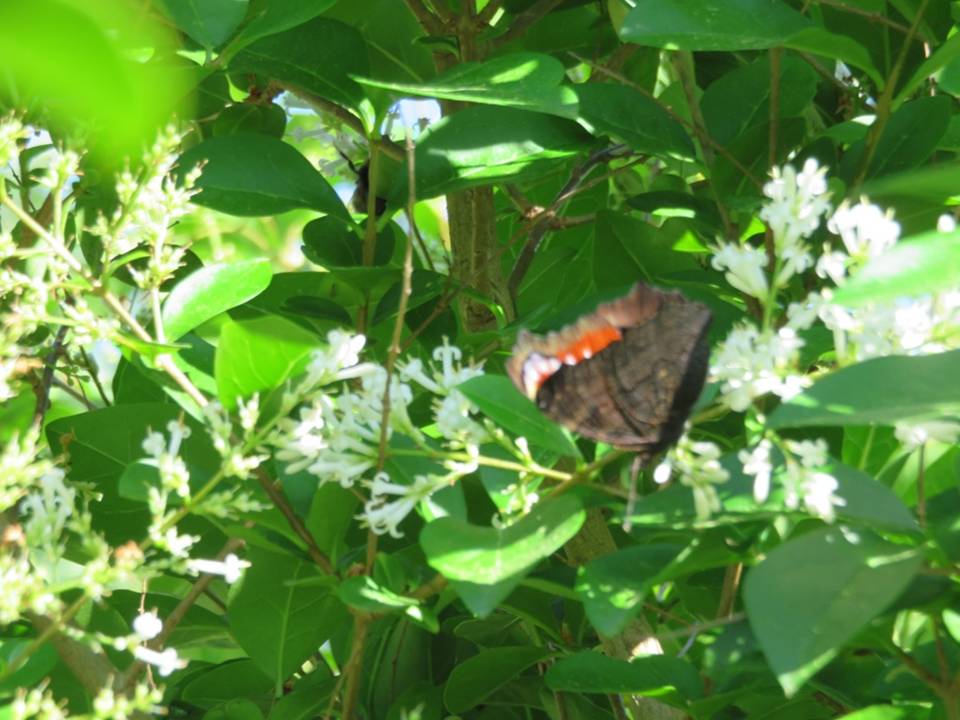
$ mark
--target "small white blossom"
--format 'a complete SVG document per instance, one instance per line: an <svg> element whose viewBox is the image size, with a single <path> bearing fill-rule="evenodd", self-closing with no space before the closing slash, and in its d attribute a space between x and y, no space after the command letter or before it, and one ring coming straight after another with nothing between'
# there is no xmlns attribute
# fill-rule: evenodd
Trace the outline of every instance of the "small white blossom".
<svg viewBox="0 0 960 720"><path fill-rule="evenodd" d="M141 661L156 667L160 675L165 677L177 670L186 667L186 661L180 659L175 649L169 648L161 652L141 645L136 647L133 653L135 658Z"/></svg>
<svg viewBox="0 0 960 720"><path fill-rule="evenodd" d="M715 486L727 482L729 474L720 464L720 449L715 443L702 441L696 442L692 441L685 434L668 453L666 460L654 470L654 480L661 484L667 481L672 473L678 475L681 483L692 489L696 515L699 520L705 520L722 508Z"/></svg>
<svg viewBox="0 0 960 720"><path fill-rule="evenodd" d="M50 468L39 479L39 489L27 495L21 503L21 512L26 518L24 530L29 542L40 545L57 544L69 517L73 514L76 495L76 490L64 484L65 472L58 468Z"/></svg>
<svg viewBox="0 0 960 720"><path fill-rule="evenodd" d="M766 276L767 257L763 250L747 245L724 244L715 250L712 260L713 267L718 270L726 270L725 277L732 286L752 297L759 299L765 299L769 292L769 288Z"/></svg>
<svg viewBox="0 0 960 720"><path fill-rule="evenodd" d="M808 158L799 174L788 164L781 169L774 167L771 173L772 179L764 185L763 192L770 200L760 212L760 218L765 221L772 231L775 246L778 252L796 246L801 239L810 237L820 224L821 218L830 208L826 179L826 168L820 168L815 158Z"/></svg>
<svg viewBox="0 0 960 720"><path fill-rule="evenodd" d="M900 225L892 219L892 212L884 213L881 208L864 200L852 207L846 201L837 209L826 225L832 233L840 236L849 255L858 264L879 256L895 244L899 236Z"/></svg>
<svg viewBox="0 0 960 720"><path fill-rule="evenodd" d="M769 495L771 478L773 467L770 457L772 445L768 439L762 439L753 450L741 450L738 454L738 458L743 465L743 472L754 477L754 499L759 503L765 502Z"/></svg>
<svg viewBox="0 0 960 720"><path fill-rule="evenodd" d="M960 421L954 420L937 420L913 423L895 423L895 437L909 450L916 449L931 440L949 444L956 443L960 437Z"/></svg>
<svg viewBox="0 0 960 720"><path fill-rule="evenodd" d="M398 528L399 525L421 500L428 498L432 493L447 483L447 479L431 476L417 475L411 485L390 482L389 476L381 471L369 485L371 498L365 505L363 514L359 518L377 534L389 533L393 537L403 537Z"/></svg>
<svg viewBox="0 0 960 720"><path fill-rule="evenodd" d="M755 398L772 392L785 400L791 398L809 384L809 380L796 371L796 364L803 342L792 327L786 325L775 332L771 331L761 332L753 325L742 325L733 329L714 354L712 361L711 374L714 380L721 382L721 392L724 402L735 411L744 411Z"/></svg>
<svg viewBox="0 0 960 720"><path fill-rule="evenodd" d="M811 441L807 440L797 441L787 441L786 446L789 451L798 457L801 464L807 468L817 468L826 464L827 460L827 445L825 441L821 439Z"/></svg>
<svg viewBox="0 0 960 720"><path fill-rule="evenodd" d="M235 554L231 553L226 556L223 561L219 561L206 559L193 559L189 560L187 566L190 571L197 574L202 573L217 575L222 576L229 585L236 582L242 575L244 569L251 565L248 561L240 560Z"/></svg>
<svg viewBox="0 0 960 720"><path fill-rule="evenodd" d="M144 641L154 639L162 630L163 624L155 612L141 612L134 620L132 624L135 633Z"/></svg>
<svg viewBox="0 0 960 720"><path fill-rule="evenodd" d="M955 218L952 215L944 214L939 216L937 222L937 229L939 232L946 233L954 232L957 228L957 223Z"/></svg>

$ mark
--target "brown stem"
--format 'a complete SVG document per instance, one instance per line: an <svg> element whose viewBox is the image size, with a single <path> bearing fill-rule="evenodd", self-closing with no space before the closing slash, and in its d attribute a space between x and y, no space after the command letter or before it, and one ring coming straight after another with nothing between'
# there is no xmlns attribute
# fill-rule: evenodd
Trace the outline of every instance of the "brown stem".
<svg viewBox="0 0 960 720"><path fill-rule="evenodd" d="M346 685L344 693L343 711L341 717L345 720L351 720L356 717L356 707L362 674L361 670L362 662L369 626L372 621L371 616L364 614L356 614L355 619L353 638L351 646L351 654L347 664L343 670Z"/></svg>
<svg viewBox="0 0 960 720"><path fill-rule="evenodd" d="M407 6L425 31L434 36L442 36L448 32L446 27L442 20L423 4L422 0L406 0Z"/></svg>
<svg viewBox="0 0 960 720"><path fill-rule="evenodd" d="M538 0L526 10L520 13L512 23L506 33L497 38L493 43L494 47L499 47L523 36L530 27L547 15L564 0Z"/></svg>
<svg viewBox="0 0 960 720"><path fill-rule="evenodd" d="M275 481L261 468L257 468L254 472L259 483L273 503L285 518L293 531L305 543L308 554L312 561L326 573L331 575L335 574L335 570L330 560L318 546L313 536L296 513Z"/></svg>
<svg viewBox="0 0 960 720"><path fill-rule="evenodd" d="M36 397L36 406L33 419L33 427L38 430L42 427L44 417L50 406L50 392L58 359L63 349L63 343L68 330L67 326L61 326L57 331L52 344L51 349L45 361L41 379L35 391Z"/></svg>
<svg viewBox="0 0 960 720"><path fill-rule="evenodd" d="M489 0L489 1L481 12L476 16L477 25L482 28L490 23L495 15L503 7L503 0Z"/></svg>

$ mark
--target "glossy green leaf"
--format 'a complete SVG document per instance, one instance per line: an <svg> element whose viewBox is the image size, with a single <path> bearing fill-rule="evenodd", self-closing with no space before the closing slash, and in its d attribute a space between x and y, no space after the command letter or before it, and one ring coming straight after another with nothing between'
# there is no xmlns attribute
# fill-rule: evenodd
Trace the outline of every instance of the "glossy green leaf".
<svg viewBox="0 0 960 720"><path fill-rule="evenodd" d="M241 31L231 46L237 49L263 37L284 31L300 25L324 12L329 7L335 4L336 0L313 0L308 3L297 0L254 0L251 20Z"/></svg>
<svg viewBox="0 0 960 720"><path fill-rule="evenodd" d="M921 421L960 414L960 384L944 380L960 377L960 350L925 356L893 356L870 359L836 371L819 379L809 388L778 407L769 417L769 426L777 428L823 425L862 425L874 423L891 425L897 422Z"/></svg>
<svg viewBox="0 0 960 720"><path fill-rule="evenodd" d="M59 658L56 649L49 643L44 643L37 648L31 647L33 639L24 637L19 638L11 637L0 641L0 671L4 676L0 683L0 693L7 694L15 693L17 688L29 687L41 682L50 672L58 662ZM27 659L15 670L7 674L11 663L20 662L21 655L25 652L30 653Z"/></svg>
<svg viewBox="0 0 960 720"><path fill-rule="evenodd" d="M763 57L748 65L741 66L722 76L707 88L701 101L701 107L706 125L711 137L725 146L749 127L769 122L772 85L770 61L768 57ZM786 53L780 61L778 117L783 118L800 116L808 107L817 90L818 77L813 69L800 58Z"/></svg>
<svg viewBox="0 0 960 720"><path fill-rule="evenodd" d="M868 168L866 178L873 178L905 171L920 166L934 151L949 127L952 111L952 104L949 98L944 96L922 97L902 105L889 119L877 144ZM856 177L861 169L865 145L865 141L851 147L841 163L841 172L847 177Z"/></svg>
<svg viewBox="0 0 960 720"><path fill-rule="evenodd" d="M505 376L485 374L462 383L458 389L479 408L481 412L489 417L499 426L519 436L524 436L531 445L567 456L579 456L579 452L567 433L560 427L542 415L535 405L517 391L510 380Z"/></svg>
<svg viewBox="0 0 960 720"><path fill-rule="evenodd" d="M173 42L161 26L141 10L118 0L101 0L97 2L71 2L67 0L38 0L28 3L0 2L0 63L5 73L3 93L5 107L24 108L42 104L52 130L60 130L62 136L83 132L96 156L116 166L127 156L139 158L144 144L150 144L188 88L184 75L165 63L139 63L131 59L128 48L165 46Z"/></svg>
<svg viewBox="0 0 960 720"><path fill-rule="evenodd" d="M786 4L776 0L726 0L706 6L681 0L638 0L624 20L619 33L622 40L642 45L695 51L764 49L784 44L791 36L811 25L809 20Z"/></svg>
<svg viewBox="0 0 960 720"><path fill-rule="evenodd" d="M881 704L859 709L851 713L843 715L843 720L913 720L916 716L915 707L905 707L885 704Z"/></svg>
<svg viewBox="0 0 960 720"><path fill-rule="evenodd" d="M452 517L444 517L429 523L421 533L420 542L430 565L450 579L481 584L492 584L507 580L526 572L542 559L549 556L576 534L586 517L580 502L573 496L568 494L539 503L528 515L507 527L502 529L472 525Z"/></svg>
<svg viewBox="0 0 960 720"><path fill-rule="evenodd" d="M483 63L464 63L424 84L394 83L365 78L356 78L361 84L389 90L406 95L426 96L442 99L515 108L551 114L573 119L577 116L577 95L570 86L564 84L565 70L562 64L552 56L533 53L512 53L493 58Z"/></svg>
<svg viewBox="0 0 960 720"><path fill-rule="evenodd" d="M424 199L478 185L484 185L529 174L540 173L556 167L557 161L571 157L590 145L592 138L574 122L553 116L511 108L477 106L466 108L440 120L423 135L416 147L416 199ZM407 201L405 183L399 183L391 198L391 203L400 204Z"/></svg>
<svg viewBox="0 0 960 720"><path fill-rule="evenodd" d="M310 209L350 221L349 213L331 186L303 155L291 146L273 137L256 133L242 133L210 138L185 152L177 165L182 173L203 162L203 172L196 185L203 191L192 198L195 203L233 215L246 216L272 215L298 208Z"/></svg>
<svg viewBox="0 0 960 720"><path fill-rule="evenodd" d="M161 0L161 5L166 13L183 32L200 45L210 49L220 47L232 34L246 15L249 0Z"/></svg>
<svg viewBox="0 0 960 720"><path fill-rule="evenodd" d="M253 661L244 658L229 661L201 670L184 683L181 695L183 700L204 709L208 709L239 697L268 702L274 682L259 669Z"/></svg>
<svg viewBox="0 0 960 720"><path fill-rule="evenodd" d="M368 576L350 577L339 585L337 593L340 599L348 606L364 612L373 613L402 613L415 623L434 633L438 632L439 626L437 618L431 610L421 606L416 599L399 595L381 586L372 578Z"/></svg>
<svg viewBox="0 0 960 720"><path fill-rule="evenodd" d="M244 573L239 589L229 598L228 613L231 629L238 642L263 671L275 681L284 681L332 635L350 617L341 602L323 586L304 582L319 577L316 567L307 561L252 548L246 557L252 564Z"/></svg>
<svg viewBox="0 0 960 720"><path fill-rule="evenodd" d="M908 584L922 564L922 556L913 550L890 544L869 533L846 533L837 528L827 527L809 532L773 549L764 560L747 574L744 585L744 601L749 621L770 665L788 696L794 695L814 674L833 658L839 648L875 617L884 611Z"/></svg>
<svg viewBox="0 0 960 720"><path fill-rule="evenodd" d="M865 71L872 81L881 85L884 81L882 73L876 68L867 49L855 40L846 35L830 32L819 26L811 26L792 35L784 43L785 47L796 50L802 53L812 53L842 61L851 66Z"/></svg>
<svg viewBox="0 0 960 720"><path fill-rule="evenodd" d="M575 87L576 95L579 101L578 121L596 135L609 135L621 140L636 152L675 156L688 159L694 158L696 153L693 143L683 126L658 103L632 88L620 84L584 83Z"/></svg>
<svg viewBox="0 0 960 720"><path fill-rule="evenodd" d="M579 568L575 590L581 596L587 616L598 632L611 637L619 634L630 620L639 612L642 600L653 585L659 582L659 573L669 565L683 549L682 545L652 544L625 548L598 558Z"/></svg>
<svg viewBox="0 0 960 720"><path fill-rule="evenodd" d="M270 284L271 270L269 259L260 259L241 262L206 266L192 274L176 285L164 302L162 312L165 333L170 341L176 341L188 332L215 316L247 301L259 294Z"/></svg>
<svg viewBox="0 0 960 720"><path fill-rule="evenodd" d="M534 646L507 646L485 650L457 664L448 677L444 691L444 704L451 713L463 713L478 705L487 697L532 665L554 654L547 648Z"/></svg>
<svg viewBox="0 0 960 720"><path fill-rule="evenodd" d="M310 354L320 343L316 335L285 319L272 315L238 322L228 321L222 325L216 352L214 372L220 401L228 409L233 409L239 399L248 397L254 393L277 388L288 378L301 372L306 368Z"/></svg>
<svg viewBox="0 0 960 720"><path fill-rule="evenodd" d="M247 699L233 699L211 709L203 716L202 720L263 720L264 716L259 706L251 700Z"/></svg>
<svg viewBox="0 0 960 720"><path fill-rule="evenodd" d="M834 302L845 305L854 306L869 302L893 301L900 297L926 295L960 287L960 230L949 233L929 233L904 240L869 262L834 293Z"/></svg>
<svg viewBox="0 0 960 720"><path fill-rule="evenodd" d="M372 108L366 99L362 88L352 79L352 75L368 75L369 69L366 46L362 35L354 28L339 21L324 17L316 17L306 22L286 30L265 36L247 45L231 59L230 71L252 73L273 79L332 102L359 111L369 129L374 121Z"/></svg>
<svg viewBox="0 0 960 720"><path fill-rule="evenodd" d="M587 651L560 659L550 667L546 675L547 686L556 691L582 693L623 693L647 695L662 695L672 689L689 699L695 699L703 696L702 682L695 667L688 662L678 658L663 656L640 657L630 662L606 656L597 652Z"/></svg>

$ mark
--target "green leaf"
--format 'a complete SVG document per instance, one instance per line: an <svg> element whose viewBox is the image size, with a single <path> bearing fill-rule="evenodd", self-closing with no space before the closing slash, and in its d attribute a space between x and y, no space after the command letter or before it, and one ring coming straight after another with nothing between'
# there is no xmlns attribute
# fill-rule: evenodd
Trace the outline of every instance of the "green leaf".
<svg viewBox="0 0 960 720"><path fill-rule="evenodd" d="M578 693L635 694L654 696L666 694L672 689L677 691L688 700L703 697L702 681L695 667L685 660L664 656L641 657L630 662L606 656L597 652L585 651L559 660L551 666L546 675L546 683L553 691Z"/></svg>
<svg viewBox="0 0 960 720"><path fill-rule="evenodd" d="M381 586L370 576L356 576L346 580L338 587L338 596L347 606L369 613L402 613L415 623L434 633L438 633L439 625L436 615L430 610L421 606L416 599L399 595Z"/></svg>
<svg viewBox="0 0 960 720"><path fill-rule="evenodd" d="M59 657L54 647L48 642L41 645L37 648L32 648L32 638L10 638L0 640L0 674L5 675L0 683L0 694L11 694L16 692L17 688L24 688L34 686L42 681L58 663ZM11 663L19 661L21 655L27 650L31 653L18 669L7 675Z"/></svg>
<svg viewBox="0 0 960 720"><path fill-rule="evenodd" d="M925 295L960 287L960 230L949 233L932 232L901 241L883 254L868 261L866 265L835 292L834 302L850 306L857 306L869 302L893 301L900 297Z"/></svg>
<svg viewBox="0 0 960 720"><path fill-rule="evenodd" d="M339 21L324 17L317 17L284 31L264 36L245 47L232 58L229 69L233 72L253 73L285 83L329 101L358 111L368 130L373 128L374 120L372 107L366 99L362 88L352 79L352 75L368 75L369 67L366 46L362 35L354 28Z"/></svg>
<svg viewBox="0 0 960 720"><path fill-rule="evenodd" d="M258 705L251 700L245 699L234 699L210 709L207 713L205 713L202 720L263 720L263 714Z"/></svg>
<svg viewBox="0 0 960 720"><path fill-rule="evenodd" d="M801 427L820 425L861 425L874 423L891 425L897 422L921 421L960 414L960 383L945 382L946 378L960 377L960 350L925 356L893 356L871 359L836 371L819 379L808 389L779 406L769 417L769 425L774 428Z"/></svg>
<svg viewBox="0 0 960 720"><path fill-rule="evenodd" d="M305 370L311 352L318 346L319 340L316 335L285 319L274 316L266 316L240 322L226 321L221 328L215 359L215 375L219 399L226 409L231 410L236 406L238 399L250 396L254 393L277 388L288 378Z"/></svg>
<svg viewBox="0 0 960 720"><path fill-rule="evenodd" d="M420 542L430 565L449 579L486 585L500 582L525 573L541 560L550 555L576 534L585 519L585 513L579 501L570 494L539 503L529 514L508 527L502 529L472 525L452 517L444 517L429 523L421 533Z"/></svg>
<svg viewBox="0 0 960 720"><path fill-rule="evenodd" d="M328 214L351 222L349 213L331 186L303 155L291 146L273 137L254 133L240 133L233 135L211 137L185 152L179 160L178 167L181 173L187 172L199 163L203 163L203 172L197 183L202 192L192 198L195 203L232 215L245 216L273 215L297 208L305 208Z"/></svg>
<svg viewBox="0 0 960 720"><path fill-rule="evenodd" d="M545 172L558 166L556 161L571 157L590 145L592 138L574 122L553 116L504 107L475 106L466 108L444 118L430 127L417 144L415 162L417 199L424 199L479 185L486 185L524 175ZM391 196L391 203L399 205L407 200L406 182L399 182Z"/></svg>
<svg viewBox="0 0 960 720"><path fill-rule="evenodd" d="M874 705L860 709L851 713L843 715L843 720L911 720L916 717L915 706L911 707L902 707L886 705Z"/></svg>
<svg viewBox="0 0 960 720"><path fill-rule="evenodd" d="M946 95L921 98L904 104L891 116L884 129L871 160L866 177L873 178L904 171L921 165L929 158L948 129L952 112L952 102ZM861 167L866 140L851 147L841 162L841 171L845 177L854 177Z"/></svg>
<svg viewBox="0 0 960 720"><path fill-rule="evenodd" d="M324 483L314 492L305 522L320 549L334 561L346 550L346 533L353 523L359 501L353 493L336 483ZM305 479L316 484L315 477L311 475Z"/></svg>
<svg viewBox="0 0 960 720"><path fill-rule="evenodd" d="M48 130L58 130L60 137L82 133L99 159L118 166L126 156L141 157L142 146L153 144L157 130L168 121L175 105L188 91L185 74L161 62L143 63L131 59L130 48L166 46L174 41L153 18L125 2L106 0L95 2L73 2L57 0L38 0L28 3L0 2L0 64L4 69L4 106L41 111Z"/></svg>
<svg viewBox="0 0 960 720"><path fill-rule="evenodd" d="M810 677L830 661L841 647L875 617L884 611L910 582L922 563L922 556L915 551L890 544L868 533L846 533L836 528L828 527L815 530L773 549L764 560L747 574L744 586L744 601L750 623L771 667L787 695L793 696Z"/></svg>
<svg viewBox="0 0 960 720"><path fill-rule="evenodd" d="M268 702L274 684L272 680L259 670L253 661L245 658L230 661L202 670L186 682L181 691L181 699L205 709L211 708L239 697Z"/></svg>
<svg viewBox="0 0 960 720"><path fill-rule="evenodd" d="M572 119L577 116L577 95L570 86L564 85L565 69L559 61L548 55L524 52L503 55L481 63L463 63L427 83L420 84L387 82L366 78L355 78L359 83L404 94L507 107L551 114Z"/></svg>
<svg viewBox="0 0 960 720"><path fill-rule="evenodd" d="M269 259L259 259L247 261L206 266L192 274L176 285L164 302L162 312L165 333L169 341L176 341L188 332L215 316L247 301L259 294L270 284L271 270Z"/></svg>
<svg viewBox="0 0 960 720"><path fill-rule="evenodd" d="M772 86L770 62L768 57L763 57L751 64L739 67L724 75L710 85L704 93L701 102L703 116L711 137L725 146L750 127L769 122ZM780 118L795 117L801 115L811 102L816 92L818 78L815 72L806 62L791 54L785 54L780 60L779 94L778 114Z"/></svg>
<svg viewBox="0 0 960 720"><path fill-rule="evenodd" d="M363 265L362 252L363 241L352 226L346 224L337 218L327 216L311 220L303 229L303 251L308 260L329 269L336 268L358 268ZM378 234L373 265L384 265L391 259L394 251L395 237L393 229L389 227Z"/></svg>
<svg viewBox="0 0 960 720"><path fill-rule="evenodd" d="M498 425L519 436L524 436L531 445L556 452L565 456L579 457L579 452L567 433L560 427L543 416L533 403L517 391L507 376L485 374L471 379L458 386L458 390L474 403L481 411Z"/></svg>
<svg viewBox="0 0 960 720"><path fill-rule="evenodd" d="M629 547L600 557L579 568L577 575L576 591L581 597L588 618L598 632L611 637L619 634L630 620L639 612L643 598L658 581L660 572L669 565L683 549L682 545L654 544Z"/></svg>
<svg viewBox="0 0 960 720"><path fill-rule="evenodd" d="M632 88L623 85L596 83L579 84L575 89L579 104L578 120L595 135L610 135L623 141L635 151L654 154L659 156L670 155L686 159L694 159L696 152L693 143L683 126L658 103Z"/></svg>
<svg viewBox="0 0 960 720"><path fill-rule="evenodd" d="M444 691L444 703L450 712L459 714L467 711L479 704L488 696L503 686L533 664L551 656L554 652L546 648L533 646L508 646L485 650L458 664L449 675Z"/></svg>
<svg viewBox="0 0 960 720"><path fill-rule="evenodd" d="M246 45L260 38L298 26L322 13L336 2L336 0L313 0L307 4L299 0L263 0L258 3L260 7L254 10L254 17L242 30L231 46L238 48Z"/></svg>
<svg viewBox="0 0 960 720"><path fill-rule="evenodd" d="M228 39L244 18L247 12L248 0L161 0L160 4L166 13L183 32L200 45L209 49L218 48Z"/></svg>
<svg viewBox="0 0 960 720"><path fill-rule="evenodd" d="M880 86L886 81L881 72L877 69L865 47L855 40L845 35L830 32L819 26L811 26L793 35L785 41L784 46L804 53L812 53L839 60L865 71L870 78Z"/></svg>
<svg viewBox="0 0 960 720"><path fill-rule="evenodd" d="M764 49L781 45L793 35L812 25L808 19L779 0L727 0L707 6L682 0L638 0L625 19L619 33L621 40L642 45L696 51Z"/></svg>
<svg viewBox="0 0 960 720"><path fill-rule="evenodd" d="M274 681L284 681L332 635L349 617L341 602L325 588L304 581L321 577L311 563L292 557L252 548L246 557L252 564L244 574L239 588L229 600L228 616L233 634L239 643L260 668Z"/></svg>
<svg viewBox="0 0 960 720"><path fill-rule="evenodd" d="M872 179L864 184L864 192L872 199L883 197L896 197L917 198L927 202L937 202L955 196L960 178L960 164L951 161L914 170Z"/></svg>

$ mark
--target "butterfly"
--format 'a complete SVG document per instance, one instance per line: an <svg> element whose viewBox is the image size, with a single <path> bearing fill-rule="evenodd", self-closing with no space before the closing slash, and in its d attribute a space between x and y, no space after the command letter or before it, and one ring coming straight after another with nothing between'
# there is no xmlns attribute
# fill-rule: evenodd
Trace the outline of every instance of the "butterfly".
<svg viewBox="0 0 960 720"><path fill-rule="evenodd" d="M638 282L625 297L599 305L596 310L558 331L540 336L521 330L506 367L513 382L548 417L585 437L649 456L674 442L681 435L685 422L702 389L710 359L707 335L712 318L709 308L674 291L663 291Z"/></svg>

